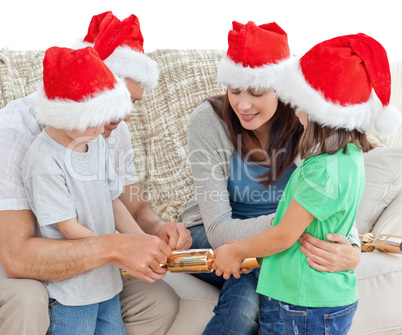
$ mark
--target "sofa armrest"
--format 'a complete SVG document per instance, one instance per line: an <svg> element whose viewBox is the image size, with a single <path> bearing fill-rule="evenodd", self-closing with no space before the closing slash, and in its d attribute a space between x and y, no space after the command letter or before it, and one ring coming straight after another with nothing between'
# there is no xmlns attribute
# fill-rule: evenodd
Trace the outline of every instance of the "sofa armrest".
<svg viewBox="0 0 402 335"><path fill-rule="evenodd" d="M384 210L377 220L373 227L372 231L373 235L386 234L400 236L402 236L402 189L399 192L388 206Z"/></svg>

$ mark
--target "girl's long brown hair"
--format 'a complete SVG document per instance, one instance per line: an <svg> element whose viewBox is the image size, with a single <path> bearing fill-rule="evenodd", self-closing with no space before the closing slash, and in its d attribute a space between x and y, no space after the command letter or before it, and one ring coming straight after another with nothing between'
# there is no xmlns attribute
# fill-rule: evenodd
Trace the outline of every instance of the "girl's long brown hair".
<svg viewBox="0 0 402 335"><path fill-rule="evenodd" d="M373 147L369 142L365 133L357 130L347 130L343 128L337 128L337 129L326 126L322 126L314 122L309 121L305 131L300 141L299 149L301 158L307 159L313 156L326 153L331 155L340 150L346 153L348 143L354 143L358 148L364 152L370 151Z"/></svg>
<svg viewBox="0 0 402 335"><path fill-rule="evenodd" d="M206 99L211 105L216 113L226 124L229 134L231 142L238 155L246 162L249 160L256 163L270 167L269 171L259 178L261 183L266 186L270 186L277 182L287 169L291 167L299 153L299 142L303 131L303 127L298 120L293 109L288 105L283 104L279 99L277 109L273 117L268 121L270 125L270 131L268 143L260 143L252 131L243 128L239 120L231 106L228 99L228 94L216 96ZM254 151L256 147L261 149Z"/></svg>

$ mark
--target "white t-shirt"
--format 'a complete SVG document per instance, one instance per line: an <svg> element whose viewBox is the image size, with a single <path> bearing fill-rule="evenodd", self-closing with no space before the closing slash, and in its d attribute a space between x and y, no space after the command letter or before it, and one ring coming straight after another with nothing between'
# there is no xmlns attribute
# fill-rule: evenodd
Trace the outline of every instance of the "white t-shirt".
<svg viewBox="0 0 402 335"><path fill-rule="evenodd" d="M89 142L87 152L78 152L70 150L59 144L43 130L37 137L27 152L22 165L22 173L26 188L28 201L37 219L42 237L60 239L64 238L57 228L56 223L76 218L78 223L99 235L111 234L115 233L115 224L112 203L121 193L121 185L110 161L104 137L100 136L94 141ZM45 283L50 297L55 299L63 305L78 306L97 303L111 299L122 290L122 282L119 268L108 263L89 272L63 280Z"/></svg>
<svg viewBox="0 0 402 335"><path fill-rule="evenodd" d="M0 191L0 210L19 210L30 209L25 192L22 178L21 169L22 162L29 147L33 141L39 134L43 130L44 126L39 124L35 118L36 96L36 92L26 97L13 101L0 111L0 180L1 184ZM112 133L106 142L108 146L111 160L123 186L129 185L138 182L138 179L133 162L133 150L131 144L131 135L125 122L121 122L117 128Z"/></svg>

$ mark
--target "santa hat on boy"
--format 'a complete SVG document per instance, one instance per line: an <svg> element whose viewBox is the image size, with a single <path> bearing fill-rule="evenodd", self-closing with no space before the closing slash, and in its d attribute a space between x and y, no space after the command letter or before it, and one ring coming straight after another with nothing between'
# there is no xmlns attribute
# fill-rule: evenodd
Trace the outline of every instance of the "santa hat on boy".
<svg viewBox="0 0 402 335"><path fill-rule="evenodd" d="M100 58L96 50L90 47L76 50L66 48L52 47L46 51L43 63L43 86L39 89L38 98L37 118L40 123L64 130L78 130L82 131L90 127L97 127L115 121L123 119L126 115L131 113L132 105L129 92L124 82L120 79L116 78Z"/></svg>
<svg viewBox="0 0 402 335"><path fill-rule="evenodd" d="M272 80L272 68L280 61L290 57L290 52L286 32L274 22L257 26L254 22L250 21L245 25L232 21L233 28L228 35L228 43L229 45L227 53L222 59L218 68L217 79L219 83L224 84L232 88L244 90L250 88L257 89L263 89L270 88Z"/></svg>
<svg viewBox="0 0 402 335"><path fill-rule="evenodd" d="M340 36L320 43L316 45L300 58L295 58L284 61L276 69L276 73L273 85L277 96L286 103L290 103L298 111L306 112L310 120L322 125L334 128L356 129L360 131L374 130L380 135L386 135L395 132L401 123L402 116L395 107L389 106L391 91L391 80L389 64L386 52L382 45L372 37L359 33L359 34Z"/></svg>
<svg viewBox="0 0 402 335"><path fill-rule="evenodd" d="M140 83L141 87L146 88L152 88L156 86L158 81L159 73L156 62L144 54L143 44L144 40L140 28L140 24L138 18L133 14L121 21L110 11L93 16L90 23L87 34L83 41L94 47L98 52L101 58L116 76L127 78Z"/></svg>

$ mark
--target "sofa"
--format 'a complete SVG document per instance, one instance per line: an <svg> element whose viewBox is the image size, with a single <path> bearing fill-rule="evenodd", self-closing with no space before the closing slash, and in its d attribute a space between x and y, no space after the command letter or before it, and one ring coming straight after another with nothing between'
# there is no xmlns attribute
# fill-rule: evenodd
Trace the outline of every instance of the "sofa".
<svg viewBox="0 0 402 335"><path fill-rule="evenodd" d="M226 90L216 83L216 69L225 51L219 50L157 50L147 54L157 62L160 70L159 84L155 89L146 91L142 99L135 104L128 126L131 132L134 151L134 161L146 198L158 214L166 220L175 220L194 192L190 166L187 155L187 142L186 127L190 113L207 97L222 93ZM366 186L356 219L359 231L363 233L370 232L375 236L382 234L402 236L402 130L391 138L380 138L370 133L370 140L377 148L365 154ZM358 279L359 305L349 334L402 334L402 267L402 255L374 251L362 253L361 261L356 270ZM218 299L219 290L189 274L168 272L164 280L170 284L181 298L179 313L168 335L199 335L213 314L213 309ZM0 48L0 109L12 100L28 95L35 91L42 75L43 50L16 51ZM392 85L391 103L402 111L402 61L392 61L391 65Z"/></svg>

